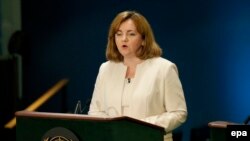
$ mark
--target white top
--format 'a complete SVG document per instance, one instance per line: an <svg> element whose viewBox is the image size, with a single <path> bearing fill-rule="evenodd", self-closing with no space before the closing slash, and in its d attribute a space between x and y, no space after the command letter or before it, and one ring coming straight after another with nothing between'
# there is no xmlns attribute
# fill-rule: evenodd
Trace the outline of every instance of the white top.
<svg viewBox="0 0 250 141"><path fill-rule="evenodd" d="M150 59L148 59L137 65L135 75L129 84L125 78L127 67L122 63L117 63L110 61L103 63L100 67L95 86L88 114L91 115L108 117L119 116L128 116L161 126L165 128L165 130L168 134L164 137L164 141L172 141L172 130L176 128L186 121L187 111L185 99L177 68L175 64L161 57Z"/></svg>

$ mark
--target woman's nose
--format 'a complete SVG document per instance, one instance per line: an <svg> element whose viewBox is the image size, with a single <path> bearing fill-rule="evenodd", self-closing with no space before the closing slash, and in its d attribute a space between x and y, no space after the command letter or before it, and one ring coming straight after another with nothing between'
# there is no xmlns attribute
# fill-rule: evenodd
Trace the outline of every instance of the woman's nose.
<svg viewBox="0 0 250 141"><path fill-rule="evenodd" d="M122 40L123 41L128 41L128 39L127 35L123 35Z"/></svg>

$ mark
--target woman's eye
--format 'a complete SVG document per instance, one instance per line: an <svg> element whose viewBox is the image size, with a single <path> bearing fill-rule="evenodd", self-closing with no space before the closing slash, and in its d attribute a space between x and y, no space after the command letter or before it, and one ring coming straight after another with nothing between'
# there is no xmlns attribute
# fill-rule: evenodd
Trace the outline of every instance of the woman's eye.
<svg viewBox="0 0 250 141"><path fill-rule="evenodd" d="M122 36L122 33L116 33L116 36Z"/></svg>
<svg viewBox="0 0 250 141"><path fill-rule="evenodd" d="M135 36L137 34L133 33L128 34L131 36Z"/></svg>

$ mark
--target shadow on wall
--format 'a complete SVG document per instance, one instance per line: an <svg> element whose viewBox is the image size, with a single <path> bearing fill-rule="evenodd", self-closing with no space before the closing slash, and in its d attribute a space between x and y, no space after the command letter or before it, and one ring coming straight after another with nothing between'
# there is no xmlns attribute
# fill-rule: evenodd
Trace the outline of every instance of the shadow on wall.
<svg viewBox="0 0 250 141"><path fill-rule="evenodd" d="M199 127L193 128L191 130L190 137L190 141L209 141L210 137L210 130L208 126L209 125L204 125Z"/></svg>
<svg viewBox="0 0 250 141"><path fill-rule="evenodd" d="M13 118L16 111L21 109L23 108L22 99L22 56L20 55L24 44L23 43L23 33L20 31L16 31L11 36L8 44L8 48L9 54L4 56L0 56L0 91L1 97L3 100L1 103L0 108L1 106L1 113L5 116L1 116L1 133L7 138L12 140L12 138L15 139L15 128L13 129L8 129L4 128L4 126L7 122Z"/></svg>

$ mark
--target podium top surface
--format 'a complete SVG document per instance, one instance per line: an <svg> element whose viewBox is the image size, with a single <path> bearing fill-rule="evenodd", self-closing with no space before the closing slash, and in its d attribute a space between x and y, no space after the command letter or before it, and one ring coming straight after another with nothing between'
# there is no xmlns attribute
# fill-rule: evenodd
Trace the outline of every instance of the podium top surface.
<svg viewBox="0 0 250 141"><path fill-rule="evenodd" d="M225 121L211 121L213 122L209 122L208 125L210 128L227 128L227 125L238 125L240 124L236 123Z"/></svg>
<svg viewBox="0 0 250 141"><path fill-rule="evenodd" d="M94 121L106 122L113 121L124 121L124 120L136 123L147 126L152 127L156 129L164 131L164 128L160 126L156 125L146 122L145 122L141 120L130 117L125 116L113 117L100 117L87 115L81 114L63 113L42 112L27 111L23 110L25 111L17 111L15 114L17 118L20 117L31 117L38 118L55 119L64 119L77 120Z"/></svg>

